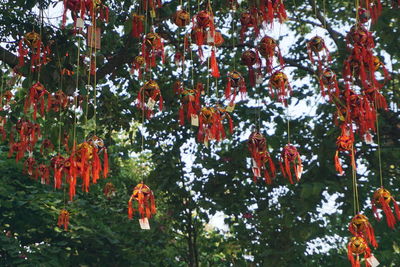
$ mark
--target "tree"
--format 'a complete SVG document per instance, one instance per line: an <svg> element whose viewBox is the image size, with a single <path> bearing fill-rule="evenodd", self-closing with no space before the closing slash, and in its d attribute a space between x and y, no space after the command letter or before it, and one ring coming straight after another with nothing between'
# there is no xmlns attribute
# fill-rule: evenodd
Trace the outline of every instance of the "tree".
<svg viewBox="0 0 400 267"><path fill-rule="evenodd" d="M185 73L173 64L173 55L183 49L183 31L172 26L168 22L180 4L176 1L166 2L153 20L155 30L166 40L167 63L158 65L152 72L162 90L165 109L150 120L142 120L142 112L133 104L144 81L129 73L132 61L140 52L139 40L132 37L132 11L137 1L109 1L110 16L108 23L101 23L102 48L96 55L98 70L90 79L98 84L95 102L93 88L86 88L89 64L82 59L78 68L77 51L85 55L84 38L73 34L72 24L62 29L59 23L49 23L46 13L32 12L33 6L45 10L57 1L21 1L4 3L0 16L0 37L7 45L0 47L0 60L6 64L3 69L4 90L13 88L17 91L12 111L2 111L14 124L23 114L23 100L33 82L38 80L53 92L62 89L71 96L78 80L79 93L89 99L76 125L77 141L95 130L97 135L103 137L110 151L112 181L117 187L117 194L111 201L103 198L100 185L92 186L89 194L80 194L76 200L68 205L72 210L71 231L65 233L54 227L58 208L62 207L63 194L14 173L22 168L7 160L3 163L1 227L5 235L1 237L6 246L1 251L1 261L6 264L38 263L47 262L51 265L96 265L106 262L117 265L177 265L180 260L191 266L208 265L245 265L251 262L256 265L309 266L347 264L345 245L349 236L347 225L353 214L351 174L349 165L344 177L337 176L334 167L335 140L341 130L333 124L334 105L320 99L316 70L307 58L306 43L318 30L326 40L333 58L331 68L339 75L348 52L345 47L345 33L355 21L355 6L351 1L284 1L290 18L284 25L274 24L275 32L280 27L290 38L279 35L279 46L287 48L284 59L292 77L293 94L288 116L284 107L269 97L267 86L269 76L265 76L261 85L249 89L247 99L238 102L233 113L235 131L231 138L207 147L195 142L197 127L180 127L178 121L179 102L172 89L174 80L182 79L189 88L198 82L206 84L207 103L217 104L223 93L225 75L235 67L244 75L248 70L239 63L243 50L256 46L252 38L247 38L243 44L239 43L239 15L250 3L242 3L235 13L229 10L225 1L213 1L212 6L216 19L216 28L221 29L225 42L218 49L219 70L223 78L216 80L209 78L207 64L201 63L196 51L188 52ZM399 76L398 31L399 27L398 10L386 1L380 18L371 26L378 44L376 51L390 67L392 81L382 90L393 108L379 114L379 121L385 186L395 195L399 195L396 178L399 174L399 113L397 109ZM305 171L301 183L289 186L280 173L272 186L252 182L245 139L253 126L260 122L272 155L277 159L281 149L287 142L287 121L290 117L291 140L302 154ZM17 42L33 29L41 32L43 41L52 44L51 61L43 67L39 78L29 71L29 64L17 70L22 76L21 83L12 80L7 69L18 66ZM160 213L151 222L153 231L143 232L126 219L126 203L134 185L143 179L155 191ZM368 205L372 193L379 185L378 151L376 145L367 145L357 136L357 160L367 171L358 174L360 200L362 209L372 221L372 214ZM400 240L384 223L373 223L380 247L373 253L385 266L394 266L400 261L398 245ZM60 121L57 113L48 114L45 120L39 119L45 133L56 145L60 126L63 131L73 133L74 111L63 111ZM225 223L229 226L229 233L206 232L203 226L219 210L226 215ZM132 151L143 151L150 153L142 163L130 159ZM192 14L206 7L207 3L183 3ZM76 73L70 77L60 76L60 69L69 64ZM316 106L306 114L294 112L302 105ZM328 201L335 206L333 214L320 209ZM193 164L186 166L189 153L195 156ZM141 164L147 164L150 173L141 172ZM269 28L265 34L275 34ZM138 126L143 121L144 128Z"/></svg>

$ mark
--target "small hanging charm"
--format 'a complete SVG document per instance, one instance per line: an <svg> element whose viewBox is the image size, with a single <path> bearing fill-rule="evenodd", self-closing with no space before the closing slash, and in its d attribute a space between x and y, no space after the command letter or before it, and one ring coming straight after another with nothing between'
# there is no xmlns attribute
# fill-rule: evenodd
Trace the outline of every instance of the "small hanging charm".
<svg viewBox="0 0 400 267"><path fill-rule="evenodd" d="M148 218L148 219L152 217L152 215L156 214L156 208L154 196L152 190L146 185L142 182L133 188L133 192L128 202L128 218L131 219L133 218L133 213L137 211L140 215L141 219ZM132 200L136 200L138 204L138 208L134 209L132 204Z"/></svg>
<svg viewBox="0 0 400 267"><path fill-rule="evenodd" d="M63 209L61 209L59 215L57 225L59 228L64 227L64 230L67 231L68 231L69 221L70 217L70 213L67 210Z"/></svg>
<svg viewBox="0 0 400 267"><path fill-rule="evenodd" d="M37 172L37 177L41 178L40 179L41 184L49 184L50 182L50 171L48 166L44 164L40 164L38 167Z"/></svg>
<svg viewBox="0 0 400 267"><path fill-rule="evenodd" d="M246 95L247 91L246 87L245 80L241 74L241 73L235 70L228 73L227 82L227 84L225 90L225 95L226 99L230 101L232 103L234 103L234 101L239 91L242 96L242 98Z"/></svg>
<svg viewBox="0 0 400 267"><path fill-rule="evenodd" d="M319 78L320 85L321 89L321 93L324 98L327 94L328 95L330 100L332 100L333 95L334 96L338 99L340 95L340 91L338 85L337 77L336 74L330 69L328 68L323 70Z"/></svg>
<svg viewBox="0 0 400 267"><path fill-rule="evenodd" d="M109 182L104 186L103 193L107 198L109 200L116 195L116 189L114 185L110 182Z"/></svg>
<svg viewBox="0 0 400 267"><path fill-rule="evenodd" d="M145 16L137 14L138 13L133 13L132 16L132 36L135 38L141 38L141 37L144 32L144 24Z"/></svg>
<svg viewBox="0 0 400 267"><path fill-rule="evenodd" d="M260 0L259 8L260 8L263 13L263 19L272 26L273 24L274 18L277 18L281 24L287 20L287 16L285 7L283 1L285 0Z"/></svg>
<svg viewBox="0 0 400 267"><path fill-rule="evenodd" d="M254 176L253 179L255 183L258 177L260 177L263 175L267 184L272 184L272 178L274 178L276 174L275 166L267 148L266 138L258 131L253 131L249 137L248 142L248 148L250 152L253 163L253 167L252 168ZM268 167L265 166L268 162Z"/></svg>
<svg viewBox="0 0 400 267"><path fill-rule="evenodd" d="M165 62L164 45L162 38L156 33L152 32L149 32L144 38L142 46L142 55L145 59L146 65L146 70L148 70L156 66L156 56L160 56L162 60L162 64L166 63Z"/></svg>
<svg viewBox="0 0 400 267"><path fill-rule="evenodd" d="M70 103L69 97L61 90L59 90L56 92L48 95L47 104L47 112L51 111L51 110L55 112L60 112L60 110L65 110L68 106Z"/></svg>
<svg viewBox="0 0 400 267"><path fill-rule="evenodd" d="M247 29L253 28L256 39L257 38L260 32L260 27L262 24L263 15L261 11L260 10L256 8L251 8L253 9L243 12L240 16L241 29L240 32L240 39L241 43L243 43L245 38L245 33L249 30Z"/></svg>
<svg viewBox="0 0 400 267"><path fill-rule="evenodd" d="M242 54L241 59L241 61L243 65L247 66L248 70L249 82L251 87L254 87L256 83L256 73L255 68L257 69L257 73L260 73L261 62L260 58L256 52L252 50L247 50Z"/></svg>
<svg viewBox="0 0 400 267"><path fill-rule="evenodd" d="M369 11L369 13L372 19L372 22L375 23L381 14L382 12L382 5L381 0L362 0L360 3L362 8L363 8Z"/></svg>
<svg viewBox="0 0 400 267"><path fill-rule="evenodd" d="M153 115L153 109L157 100L159 103L159 111L161 111L163 107L163 99L162 97L160 88L156 81L152 80L148 81L140 88L137 99L137 104L140 109L145 111L148 119Z"/></svg>
<svg viewBox="0 0 400 267"><path fill-rule="evenodd" d="M177 10L174 14L172 18L173 23L179 27L184 27L190 24L190 15L187 11L183 10Z"/></svg>
<svg viewBox="0 0 400 267"><path fill-rule="evenodd" d="M200 83L198 83L196 88L194 89L183 89L180 93L181 107L180 105L179 112L179 121L181 126L183 126L185 122L185 117L188 121L192 121L192 116L196 116L199 114L200 110L200 98L201 92L203 89L203 85Z"/></svg>
<svg viewBox="0 0 400 267"><path fill-rule="evenodd" d="M369 247L366 241L363 237L359 236L355 236L350 239L350 240L347 247L348 249L348 258L352 265L352 267L359 267L360 265L360 255L364 254L364 258L367 259L371 257L371 252ZM365 266L368 267L370 266L366 260L365 262Z"/></svg>
<svg viewBox="0 0 400 267"><path fill-rule="evenodd" d="M37 111L39 107L40 116L41 114L42 118L44 116L45 106L45 96L49 96L49 93L45 88L40 82L36 83L30 87L29 91L29 95L27 95L24 106L24 113L26 114L29 108L33 106L34 111L33 112L33 119L36 120L37 116Z"/></svg>
<svg viewBox="0 0 400 267"><path fill-rule="evenodd" d="M359 213L353 217L348 227L350 232L355 236L360 236L362 237L374 247L376 248L378 245L375 238L374 230L371 224L368 219L365 215Z"/></svg>
<svg viewBox="0 0 400 267"><path fill-rule="evenodd" d="M316 60L318 65L318 70L321 71L324 64L329 64L332 60L329 51L326 46L325 41L320 36L316 36L312 38L311 38L309 42L307 42L307 46L308 54L309 58L313 65L314 65ZM317 55L317 59L315 60L313 55Z"/></svg>
<svg viewBox="0 0 400 267"><path fill-rule="evenodd" d="M388 226L393 229L394 229L396 222L396 217L398 222L399 220L400 222L400 210L398 204L394 198L388 190L382 187L381 187L374 192L372 199L372 207L374 215L374 216L378 221L382 220L377 210L378 208L383 210L384 213L386 217L386 221ZM394 214L390 206L391 202L393 204L394 210Z"/></svg>
<svg viewBox="0 0 400 267"><path fill-rule="evenodd" d="M276 41L276 40L271 37L267 36L266 36L264 37L263 37L258 45L258 51L266 60L266 69L267 73L271 73L273 69L273 64L275 56L277 57L281 70L284 66L284 61L280 51L280 49Z"/></svg>
<svg viewBox="0 0 400 267"><path fill-rule="evenodd" d="M205 10L201 10L203 11L200 11L193 17L192 22L193 26L192 27L192 40L194 40L198 47L199 58L203 60L203 54L202 45L206 44L208 40L206 40L209 35L210 38L214 38L215 34L214 18L212 13Z"/></svg>
<svg viewBox="0 0 400 267"><path fill-rule="evenodd" d="M281 153L281 156L279 164L280 164L281 171L284 177L288 179L291 184L293 184L292 174L291 167L292 166L297 182L300 181L303 170L302 160L301 159L300 155L295 146L288 143L283 149Z"/></svg>
<svg viewBox="0 0 400 267"><path fill-rule="evenodd" d="M33 177L37 177L36 170L36 161L34 157L32 152L29 152L30 156L25 160L24 165L24 172L30 176Z"/></svg>
<svg viewBox="0 0 400 267"><path fill-rule="evenodd" d="M341 134L337 139L336 144L337 149L334 157L335 167L336 171L341 175L345 174L344 173L339 157L339 152L345 152L345 151L349 152L349 153L351 160L351 164L354 169L356 169L355 159L354 157L355 152L353 151L354 137L352 130L347 127L343 125Z"/></svg>
<svg viewBox="0 0 400 267"><path fill-rule="evenodd" d="M291 93L292 90L288 80L288 78L286 74L280 71L275 71L270 78L269 83L271 97L273 97L276 95L279 101L286 106L287 106L287 99Z"/></svg>

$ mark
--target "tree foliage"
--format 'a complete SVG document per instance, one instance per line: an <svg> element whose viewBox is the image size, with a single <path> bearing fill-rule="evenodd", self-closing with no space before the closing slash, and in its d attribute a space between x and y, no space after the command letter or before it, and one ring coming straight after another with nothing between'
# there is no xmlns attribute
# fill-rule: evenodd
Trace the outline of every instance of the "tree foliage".
<svg viewBox="0 0 400 267"><path fill-rule="evenodd" d="M250 37L242 44L238 43L239 13L249 5L245 0L234 13L228 8L227 1L213 1L212 5L216 18L216 27L222 31L225 42L218 50L218 61L222 78L215 81L208 76L207 64L200 61L195 50L187 55L187 68L184 73L174 64L173 55L183 47L183 31L170 25L169 20L179 5L178 1L166 1L153 22L155 30L166 40L167 62L158 64L153 74L162 88L165 109L143 124L142 113L134 104L143 81L129 72L133 59L140 51L140 40L133 38L131 16L137 1L106 1L110 11L109 23L101 24L102 49L97 53L97 108L92 100L82 111L89 116L80 116L77 125L77 139L81 140L97 125L97 135L103 137L110 151L111 177L92 186L89 193L79 193L74 202L65 202L65 192L42 185L23 174L21 164L7 158L8 143L1 146L0 213L0 261L2 265L78 266L204 266L335 266L348 263L345 245L349 234L347 226L353 214L351 170L347 165L346 176L337 176L334 166L335 141L340 131L333 122L334 105L320 98L316 73L307 56L306 41L317 33L324 35L333 56L332 69L340 75L346 54L345 33L355 21L355 6L353 1L298 0L285 2L290 19L282 26L275 22L274 29L266 29L265 34L275 34L284 53L294 93L290 101L289 117L284 107L269 97L266 75L262 84L249 90L247 99L238 102L233 113L236 132L226 140L206 146L196 143L197 127L178 125L179 102L173 91L173 82L180 79L188 86L200 82L206 85L207 102L217 104L222 97L226 73L234 68L245 74L247 69L239 64L241 52L256 45ZM13 79L10 70L17 65L17 43L26 34L34 29L41 32L43 41L52 43L51 61L42 68L39 80L52 92L62 89L71 96L75 89L78 72L78 93L94 98L93 90L88 92L85 86L89 67L86 60L77 68L78 49L85 55L84 38L73 34L71 23L63 30L60 25L61 17L51 21L52 14L45 12L43 22L39 18L39 10L62 6L61 2L47 0L3 1L0 10L0 59L4 64L2 70L4 90L11 89L16 93L12 111L0 111L9 117L8 130L23 114L23 102L29 88L39 77L29 71L29 64L19 70L20 80ZM379 121L385 186L396 196L400 196L398 177L400 173L400 118L397 106L399 99L399 9L391 7L390 1L383 1L384 7L381 17L372 27L377 45L377 51L391 71L392 80L382 89L392 109L379 113ZM280 173L270 187L261 182L253 183L246 140L253 126L260 124L261 130L267 137L270 152L277 161L282 147L287 143L287 118L290 122L291 142L297 146L302 156L305 172L300 183L289 186ZM379 184L378 146L366 144L357 137L358 183L362 211L372 220L370 197ZM155 192L158 209L149 231L140 230L137 221L128 221L126 214L126 204L133 187L143 179ZM372 222L380 245L373 253L384 266L397 266L400 262L400 235L388 228L384 222ZM73 131L74 112L67 110L59 117L55 112L38 119L44 129L43 134L56 144L60 125L64 133ZM58 213L65 205L71 213L70 231L63 231L56 226ZM223 231L205 226L216 212L223 212L228 231ZM116 195L108 200L102 193L104 185L109 180L117 187ZM207 5L206 1L185 1L193 14ZM61 77L58 70L66 65L72 66L76 73L70 78Z"/></svg>

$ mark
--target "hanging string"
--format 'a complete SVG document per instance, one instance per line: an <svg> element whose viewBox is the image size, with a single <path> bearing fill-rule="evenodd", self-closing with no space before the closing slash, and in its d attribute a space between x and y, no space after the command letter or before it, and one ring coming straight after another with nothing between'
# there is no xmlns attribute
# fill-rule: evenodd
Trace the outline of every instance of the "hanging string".
<svg viewBox="0 0 400 267"><path fill-rule="evenodd" d="M355 214L358 214L360 212L359 197L358 192L357 175L355 161L355 156L354 147L354 143L352 146L351 153L352 163L351 161L352 168L352 172L353 188L354 206L354 210ZM354 158L354 162L353 160Z"/></svg>
<svg viewBox="0 0 400 267"><path fill-rule="evenodd" d="M326 0L323 0L323 7L324 17L323 26L325 30L327 28L326 25L327 22L326 21L327 16L326 13Z"/></svg>
<svg viewBox="0 0 400 267"><path fill-rule="evenodd" d="M234 70L236 70L236 53L235 44L236 46L235 41L235 11L233 8L232 13L232 50L234 54L233 57L233 62Z"/></svg>
<svg viewBox="0 0 400 267"><path fill-rule="evenodd" d="M62 105L61 107L61 102L60 100L59 107L59 113L58 130L58 154L62 153L61 152L61 115L61 111ZM62 92L63 85L62 83L63 79L62 68L60 56L58 46L58 44L56 44L57 55L59 68L60 70L60 80L59 78L60 89Z"/></svg>
<svg viewBox="0 0 400 267"><path fill-rule="evenodd" d="M375 98L375 103L376 121L376 130L377 134L378 150L378 154L379 172L380 186L383 187L383 182L382 167L381 150L380 136L379 123L379 114L376 108L376 100Z"/></svg>
<svg viewBox="0 0 400 267"><path fill-rule="evenodd" d="M0 108L1 106L0 110L4 109L3 108L3 96L4 82L5 76L4 78L3 72L1 78L0 100ZM5 48L3 51L3 55L2 66L4 70L5 68Z"/></svg>
<svg viewBox="0 0 400 267"><path fill-rule="evenodd" d="M94 109L93 117L94 127L94 135L98 134L97 133L97 89L97 50L96 45L97 43L96 38L100 38L100 36L98 37L96 36L97 32L97 24L96 15L94 12L94 30L95 28L94 35L95 46L94 49L94 79L93 77L94 91L93 101Z"/></svg>
<svg viewBox="0 0 400 267"><path fill-rule="evenodd" d="M78 100L77 95L79 91L79 81L80 61L80 51L81 41L81 37L82 36L78 35L78 39L77 58L76 85L76 89L74 93L74 115L73 134L73 152L75 152L76 146L76 136L77 118L77 111L76 111L78 104ZM78 33L81 33L81 28L78 28Z"/></svg>

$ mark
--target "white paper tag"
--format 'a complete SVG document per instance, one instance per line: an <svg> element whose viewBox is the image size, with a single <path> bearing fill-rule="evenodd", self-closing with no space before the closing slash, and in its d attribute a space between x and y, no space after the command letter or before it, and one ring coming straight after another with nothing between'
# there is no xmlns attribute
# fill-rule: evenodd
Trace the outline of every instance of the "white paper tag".
<svg viewBox="0 0 400 267"><path fill-rule="evenodd" d="M235 107L235 103L231 103L227 106L226 111L230 113L233 112L233 111Z"/></svg>
<svg viewBox="0 0 400 267"><path fill-rule="evenodd" d="M372 253L371 257L367 258L366 260L371 266L372 267L376 267L380 264L376 258L375 258L373 254Z"/></svg>
<svg viewBox="0 0 400 267"><path fill-rule="evenodd" d="M146 217L142 219L139 219L139 222L141 229L146 230L150 230L150 227L149 222L147 217Z"/></svg>
<svg viewBox="0 0 400 267"><path fill-rule="evenodd" d="M194 126L198 127L199 125L199 120L198 115L194 114L192 114L191 117L191 125Z"/></svg>
<svg viewBox="0 0 400 267"><path fill-rule="evenodd" d="M155 104L155 103L154 99L150 98L149 99L147 103L148 108L151 110L154 108Z"/></svg>
<svg viewBox="0 0 400 267"><path fill-rule="evenodd" d="M209 145L209 144L207 136L204 140L204 144L207 149Z"/></svg>
<svg viewBox="0 0 400 267"><path fill-rule="evenodd" d="M256 84L262 84L263 82L263 76L261 74L257 74L256 77Z"/></svg>
<svg viewBox="0 0 400 267"><path fill-rule="evenodd" d="M214 43L214 37L209 30L207 33L207 43Z"/></svg>
<svg viewBox="0 0 400 267"><path fill-rule="evenodd" d="M79 28L83 28L84 26L84 22L82 18L77 18L76 21L76 27Z"/></svg>

